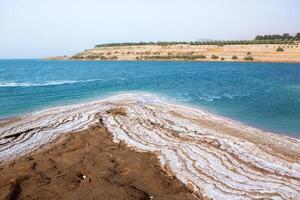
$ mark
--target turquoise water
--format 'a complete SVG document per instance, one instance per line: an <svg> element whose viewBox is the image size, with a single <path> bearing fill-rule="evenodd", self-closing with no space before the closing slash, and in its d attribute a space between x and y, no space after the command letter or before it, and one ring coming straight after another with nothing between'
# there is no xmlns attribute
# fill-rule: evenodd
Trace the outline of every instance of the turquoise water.
<svg viewBox="0 0 300 200"><path fill-rule="evenodd" d="M298 137L300 136L300 64L268 63L240 63L218 62L169 62L111 61L101 62L73 61L16 60L0 60L0 118L14 116L52 106L61 105L98 98L121 92L138 91L151 92L181 103L189 104L203 108L215 113L267 130L287 134Z"/></svg>

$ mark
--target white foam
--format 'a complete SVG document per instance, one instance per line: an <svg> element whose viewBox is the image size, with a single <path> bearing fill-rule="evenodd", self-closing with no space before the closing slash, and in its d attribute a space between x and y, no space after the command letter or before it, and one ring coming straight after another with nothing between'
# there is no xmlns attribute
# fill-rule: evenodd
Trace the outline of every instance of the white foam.
<svg viewBox="0 0 300 200"><path fill-rule="evenodd" d="M57 80L53 81L39 82L0 82L0 87L34 87L51 86L57 85L72 84L81 83L94 82L102 80L100 79L89 79L85 80Z"/></svg>

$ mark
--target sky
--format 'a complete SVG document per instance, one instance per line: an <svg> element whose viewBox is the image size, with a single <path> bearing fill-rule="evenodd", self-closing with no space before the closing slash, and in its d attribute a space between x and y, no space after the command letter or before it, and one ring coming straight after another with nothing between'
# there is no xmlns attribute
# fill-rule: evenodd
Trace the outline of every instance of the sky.
<svg viewBox="0 0 300 200"><path fill-rule="evenodd" d="M117 42L160 41L192 41L201 39L230 40L251 39L259 34L292 33L300 32L300 0L294 0L146 0L47 0L0 0L0 59L13 58L40 58L59 55L72 55L86 49L93 48L95 44Z"/></svg>

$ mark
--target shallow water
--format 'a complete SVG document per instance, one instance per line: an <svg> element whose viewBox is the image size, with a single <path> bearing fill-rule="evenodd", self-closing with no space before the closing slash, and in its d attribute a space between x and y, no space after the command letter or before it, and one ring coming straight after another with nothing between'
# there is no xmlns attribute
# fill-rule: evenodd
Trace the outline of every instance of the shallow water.
<svg viewBox="0 0 300 200"><path fill-rule="evenodd" d="M43 108L100 98L120 92L137 91L142 91L154 93L171 100L200 107L210 111L269 131L278 132L298 137L300 136L300 64L274 63L241 63L219 62L172 62L108 61L104 62L72 61L17 60L0 60L0 117L3 118L22 114Z"/></svg>

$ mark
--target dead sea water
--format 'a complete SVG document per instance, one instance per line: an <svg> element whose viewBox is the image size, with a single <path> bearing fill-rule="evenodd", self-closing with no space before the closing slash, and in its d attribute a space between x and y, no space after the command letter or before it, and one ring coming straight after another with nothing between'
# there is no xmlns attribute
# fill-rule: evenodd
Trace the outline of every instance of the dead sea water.
<svg viewBox="0 0 300 200"><path fill-rule="evenodd" d="M278 63L247 63L213 62L174 62L108 61L104 62L74 61L15 60L0 60L0 118L15 116L45 108L102 98L117 93L142 91L156 94L164 98L177 102L201 107L214 113L240 121L265 130L286 134L296 137L300 137L300 64Z"/></svg>

